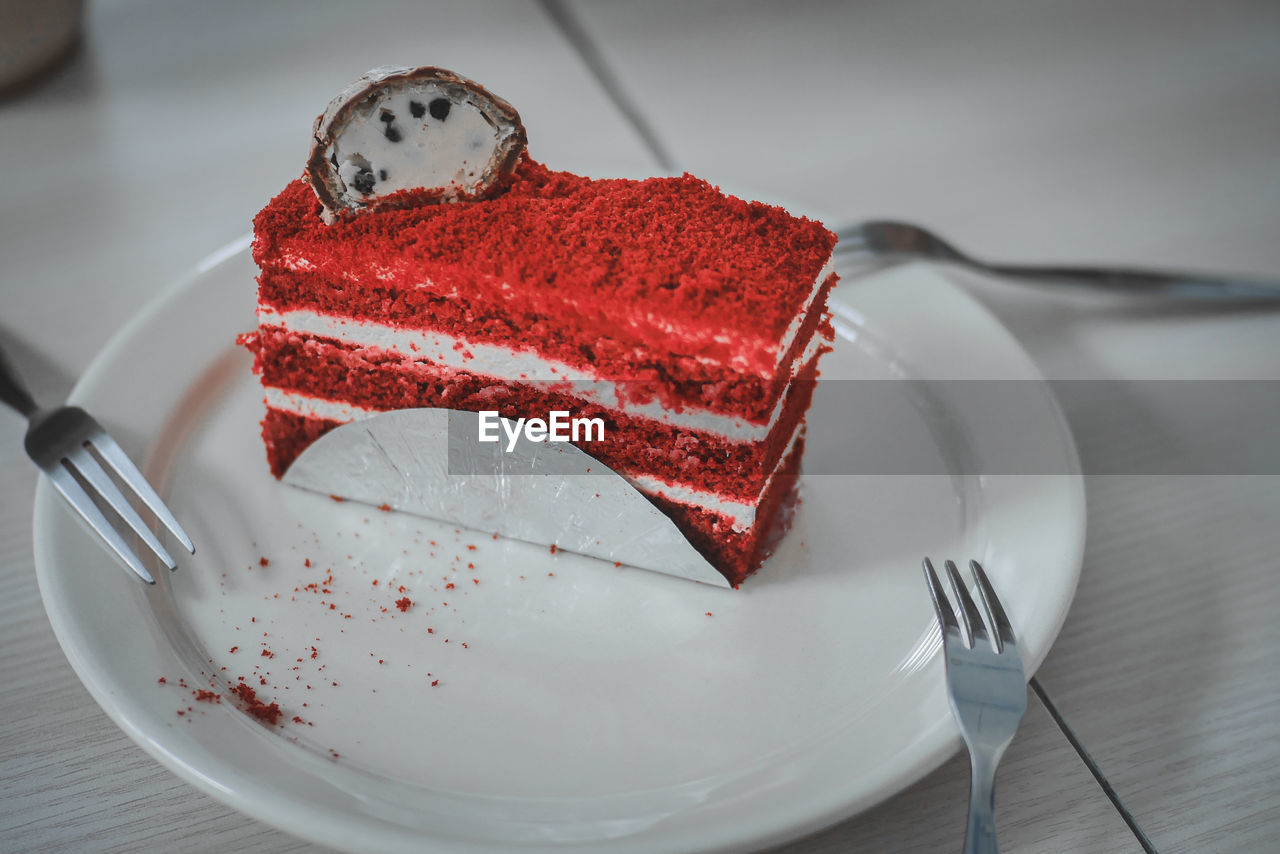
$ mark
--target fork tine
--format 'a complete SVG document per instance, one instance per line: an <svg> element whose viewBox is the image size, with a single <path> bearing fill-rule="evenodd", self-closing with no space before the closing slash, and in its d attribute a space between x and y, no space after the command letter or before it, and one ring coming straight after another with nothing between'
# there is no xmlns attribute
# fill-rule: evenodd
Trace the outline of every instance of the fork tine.
<svg viewBox="0 0 1280 854"><path fill-rule="evenodd" d="M841 251L841 247L848 250L866 247L867 242L865 233L861 227L852 227L848 228L840 229L837 233L838 240L835 251Z"/></svg>
<svg viewBox="0 0 1280 854"><path fill-rule="evenodd" d="M960 618L970 647L975 647L980 640L990 644L990 637L983 619L959 574L955 563L949 559L945 563L945 568L953 589L960 603Z"/></svg>
<svg viewBox="0 0 1280 854"><path fill-rule="evenodd" d="M975 560L970 560L969 566L977 581L979 596L993 626L997 640L997 650L1002 652L1006 644L1015 644L1015 637L1011 623L993 587L982 566Z"/></svg>
<svg viewBox="0 0 1280 854"><path fill-rule="evenodd" d="M865 241L860 241L853 243L848 243L843 240L836 245L833 251L833 257L843 259L866 256L873 257L874 253L872 253Z"/></svg>
<svg viewBox="0 0 1280 854"><path fill-rule="evenodd" d="M193 555L195 551L193 543L176 519L145 478L111 436L100 428L89 438L89 444L115 472L124 481L134 490L140 499L171 533Z"/></svg>
<svg viewBox="0 0 1280 854"><path fill-rule="evenodd" d="M935 609L944 638L948 632L953 632L959 636L960 628L955 614L948 601L939 579L929 558L923 558L922 565L930 591Z"/></svg>
<svg viewBox="0 0 1280 854"><path fill-rule="evenodd" d="M837 231L837 242L832 253L837 257L855 255L867 255L871 254L866 234L861 227L844 228Z"/></svg>
<svg viewBox="0 0 1280 854"><path fill-rule="evenodd" d="M156 582L137 556L127 545L119 534L95 505L88 495L67 469L60 465L52 465L44 470L54 485L72 507L127 565L132 571L150 585Z"/></svg>
<svg viewBox="0 0 1280 854"><path fill-rule="evenodd" d="M65 458L65 464L84 479L146 544L159 559L171 570L176 569L176 562L111 480L105 471L87 450L83 448Z"/></svg>

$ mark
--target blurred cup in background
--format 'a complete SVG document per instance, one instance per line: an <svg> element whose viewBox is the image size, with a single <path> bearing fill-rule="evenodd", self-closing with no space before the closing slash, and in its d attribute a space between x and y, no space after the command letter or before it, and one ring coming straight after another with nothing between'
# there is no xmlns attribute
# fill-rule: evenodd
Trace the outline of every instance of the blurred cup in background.
<svg viewBox="0 0 1280 854"><path fill-rule="evenodd" d="M80 0L0 0L0 95L7 94L59 64L70 55L80 32L84 1Z"/></svg>

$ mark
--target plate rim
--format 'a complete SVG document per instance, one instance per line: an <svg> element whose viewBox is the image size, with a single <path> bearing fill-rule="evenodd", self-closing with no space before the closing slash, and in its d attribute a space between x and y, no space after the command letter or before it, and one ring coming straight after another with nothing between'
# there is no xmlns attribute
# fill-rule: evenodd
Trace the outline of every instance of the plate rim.
<svg viewBox="0 0 1280 854"><path fill-rule="evenodd" d="M57 571L51 553L58 498L42 477L37 483L33 516L33 536L37 579L44 607L59 644L79 679L110 719L161 765L206 794L240 812L294 836L321 844L366 845L371 840L335 839L333 832L352 828L346 822L317 827L317 810L301 803L288 810L273 809L239 789L225 786L147 735L118 696L91 671L80 654L75 622L52 597L50 581ZM733 829L738 833L723 833L689 850L755 850L799 838L848 819L887 799L933 771L960 748L959 736L947 725L950 719L938 719L912 741L917 750L877 788L857 798L835 798L784 826L762 820L742 822ZM146 304L110 338L75 385L68 402L81 402L135 338L211 271L250 249L251 237L244 234L211 253ZM1071 608L1081 572L1086 531L1085 492L1077 445L1058 401L1050 393L1047 397L1069 466L1064 494L1078 523L1071 540L1072 552L1062 560L1071 570L1070 585L1043 649L1035 660L1026 662L1028 679L1036 672L1056 640ZM1021 360L1017 369L1036 379L1044 377L1019 340L979 301L947 276L935 275L973 313L1002 334L1007 349ZM440 838L420 837L418 845L439 843L442 850L536 850L542 845L491 845L453 838L451 847ZM626 838L596 842L617 851L647 850L650 839L639 844ZM288 820L293 813L306 821Z"/></svg>

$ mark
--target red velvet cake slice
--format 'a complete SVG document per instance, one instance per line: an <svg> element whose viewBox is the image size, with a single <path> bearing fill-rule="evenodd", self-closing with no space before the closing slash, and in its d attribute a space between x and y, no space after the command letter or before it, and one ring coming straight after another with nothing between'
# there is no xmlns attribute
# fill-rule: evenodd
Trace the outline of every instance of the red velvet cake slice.
<svg viewBox="0 0 1280 854"><path fill-rule="evenodd" d="M288 185L255 219L254 259L260 267L257 332L248 338L267 396L263 433L272 472L279 478L304 447L336 425L386 410L419 406L497 412L507 418L543 417L558 409L604 421L604 437L578 446L622 475L672 518L699 551L735 585L757 568L788 522L817 366L831 336L825 304L836 279L829 264L836 237L819 224L767 205L739 200L692 176L642 180L595 180L551 170L523 155L501 164L483 190L371 193L358 211L323 202L314 174ZM395 98L425 106L420 75L413 89L386 94L373 108L396 114L384 126L400 128ZM320 158L333 175L353 174L351 164L330 154ZM374 173L383 155L361 151L361 168Z"/></svg>

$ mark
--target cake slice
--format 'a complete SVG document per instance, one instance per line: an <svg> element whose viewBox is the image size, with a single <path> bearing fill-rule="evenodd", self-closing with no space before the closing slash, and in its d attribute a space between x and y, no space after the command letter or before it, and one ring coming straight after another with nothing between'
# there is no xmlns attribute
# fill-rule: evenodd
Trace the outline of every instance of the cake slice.
<svg viewBox="0 0 1280 854"><path fill-rule="evenodd" d="M265 391L267 410L263 431L270 468L278 478L309 444L332 427L382 411L419 406L497 412L508 418L546 417L557 410L603 421L605 434L578 446L623 476L669 516L702 554L735 586L759 566L787 524L804 443L804 416L831 332L825 304L836 279L829 265L836 237L820 224L767 205L739 200L690 175L642 180L595 180L549 169L522 154L483 197L463 194L443 203L398 201L332 214L305 178L291 183L255 218L253 254L259 267L258 330L248 338Z"/></svg>

